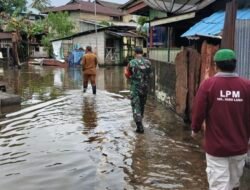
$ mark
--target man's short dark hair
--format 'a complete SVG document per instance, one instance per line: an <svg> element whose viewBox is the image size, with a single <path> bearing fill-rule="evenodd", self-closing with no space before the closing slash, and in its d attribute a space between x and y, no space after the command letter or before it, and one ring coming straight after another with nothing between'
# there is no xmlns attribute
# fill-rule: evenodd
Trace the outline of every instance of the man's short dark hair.
<svg viewBox="0 0 250 190"><path fill-rule="evenodd" d="M92 47L91 46L87 46L86 49L87 51L91 52L92 51Z"/></svg>
<svg viewBox="0 0 250 190"><path fill-rule="evenodd" d="M231 59L233 60L218 61L216 61L216 66L222 71L228 72L232 72L235 71L236 67L236 61L237 63L236 59Z"/></svg>
<svg viewBox="0 0 250 190"><path fill-rule="evenodd" d="M135 47L134 52L137 54L143 54L143 49L140 47Z"/></svg>

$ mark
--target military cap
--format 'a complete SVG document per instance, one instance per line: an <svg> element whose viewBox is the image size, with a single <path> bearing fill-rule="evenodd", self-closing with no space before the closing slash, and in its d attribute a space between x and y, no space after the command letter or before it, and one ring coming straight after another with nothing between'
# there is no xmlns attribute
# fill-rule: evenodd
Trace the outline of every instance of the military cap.
<svg viewBox="0 0 250 190"><path fill-rule="evenodd" d="M143 49L140 47L135 47L134 52L137 54L143 54Z"/></svg>

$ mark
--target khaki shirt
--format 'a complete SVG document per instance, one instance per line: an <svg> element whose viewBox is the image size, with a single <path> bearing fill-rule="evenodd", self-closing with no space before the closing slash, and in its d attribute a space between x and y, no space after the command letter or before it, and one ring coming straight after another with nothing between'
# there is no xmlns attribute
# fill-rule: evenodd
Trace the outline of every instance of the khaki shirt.
<svg viewBox="0 0 250 190"><path fill-rule="evenodd" d="M95 54L93 53L88 53L84 55L82 65L83 70L84 74L96 75L96 74L97 58Z"/></svg>

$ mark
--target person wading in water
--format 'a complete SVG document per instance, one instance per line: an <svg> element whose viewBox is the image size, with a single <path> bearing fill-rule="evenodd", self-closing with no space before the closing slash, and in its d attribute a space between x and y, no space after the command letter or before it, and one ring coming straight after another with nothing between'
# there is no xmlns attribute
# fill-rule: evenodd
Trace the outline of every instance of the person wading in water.
<svg viewBox="0 0 250 190"><path fill-rule="evenodd" d="M97 59L96 55L92 52L92 48L89 46L87 46L86 50L86 54L84 56L82 60L83 76L83 92L85 93L87 91L88 81L90 80L92 86L92 90L93 94L96 94L96 75Z"/></svg>
<svg viewBox="0 0 250 190"><path fill-rule="evenodd" d="M131 105L132 107L133 117L137 127L136 130L137 133L143 133L144 129L142 121L144 113L144 107L146 103L147 97L150 78L151 72L151 65L150 61L144 58L143 55L143 49L140 47L136 47L135 50L135 59L131 60L127 66L125 70L125 76L129 79L130 79L131 84L130 85Z"/></svg>

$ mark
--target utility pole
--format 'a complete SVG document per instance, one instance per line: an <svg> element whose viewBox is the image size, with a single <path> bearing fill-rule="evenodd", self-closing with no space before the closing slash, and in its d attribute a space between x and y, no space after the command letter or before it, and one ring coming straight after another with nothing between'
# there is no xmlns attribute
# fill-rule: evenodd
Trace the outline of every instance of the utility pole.
<svg viewBox="0 0 250 190"><path fill-rule="evenodd" d="M235 0L230 0L230 1L226 3L225 19L223 33L222 38L222 42L221 44L222 48L227 48L234 49L235 33L235 24L237 16L237 1Z"/></svg>
<svg viewBox="0 0 250 190"><path fill-rule="evenodd" d="M95 29L96 43L96 49L95 47L96 51L96 55L98 51L98 41L97 28L97 12L96 8L97 10L96 4L96 0L94 0L94 5L95 19Z"/></svg>

